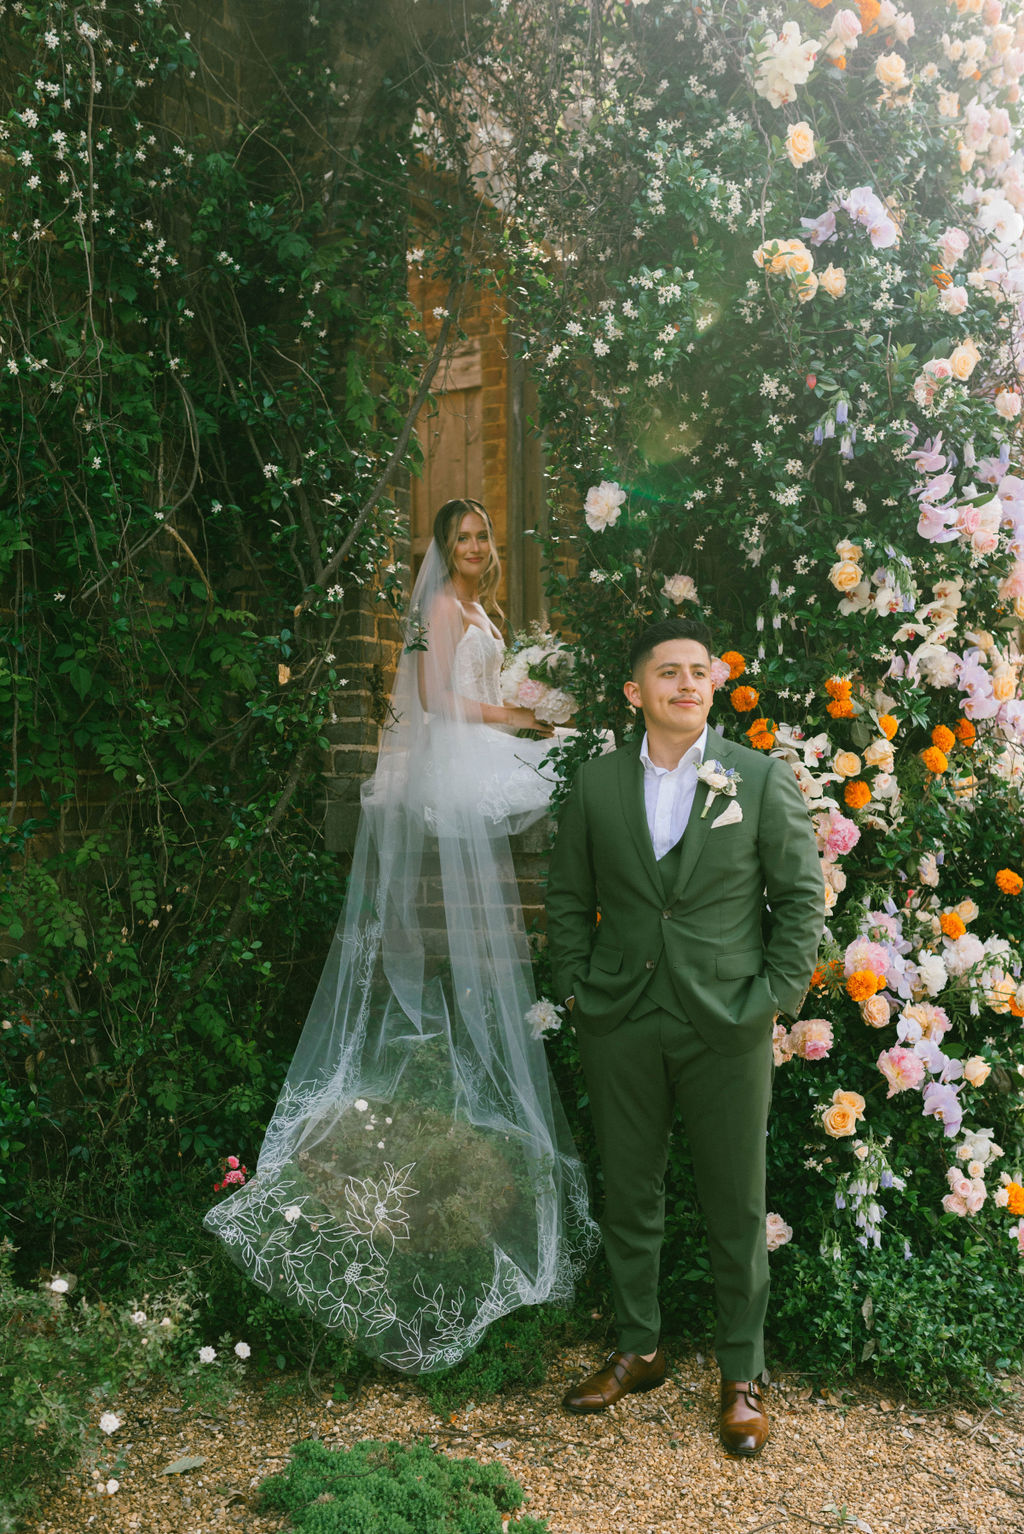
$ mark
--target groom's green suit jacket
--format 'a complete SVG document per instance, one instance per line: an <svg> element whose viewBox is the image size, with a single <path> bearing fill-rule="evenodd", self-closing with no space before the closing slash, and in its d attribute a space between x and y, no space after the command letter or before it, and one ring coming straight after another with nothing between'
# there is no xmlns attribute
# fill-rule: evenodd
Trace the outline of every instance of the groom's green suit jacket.
<svg viewBox="0 0 1024 1534"><path fill-rule="evenodd" d="M574 997L577 1028L603 1034L618 1026L656 981L662 997L668 987L679 1008L710 1048L724 1055L739 1055L762 1039L777 1014L797 1016L813 970L824 921L824 883L813 830L793 771L788 764L710 733L704 759L736 770L741 778L735 800L718 793L704 814L707 787L699 781L679 855L657 864L647 824L639 741L583 764L563 808L549 870L546 905L548 937L557 995Z"/></svg>

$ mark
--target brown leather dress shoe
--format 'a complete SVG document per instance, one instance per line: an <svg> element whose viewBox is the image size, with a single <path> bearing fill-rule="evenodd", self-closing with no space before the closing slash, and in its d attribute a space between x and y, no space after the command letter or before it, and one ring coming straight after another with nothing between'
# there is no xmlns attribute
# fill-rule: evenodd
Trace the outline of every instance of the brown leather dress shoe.
<svg viewBox="0 0 1024 1534"><path fill-rule="evenodd" d="M721 1383L721 1410L719 1432L721 1443L729 1454L744 1457L753 1457L760 1453L769 1436L770 1426L758 1380L734 1381L723 1379Z"/></svg>
<svg viewBox="0 0 1024 1534"><path fill-rule="evenodd" d="M563 1406L572 1413L581 1414L601 1411L614 1404L629 1393L648 1391L662 1384L666 1376L666 1362L660 1346L650 1362L635 1353L615 1351L610 1354L604 1367L587 1378L568 1392L563 1400Z"/></svg>

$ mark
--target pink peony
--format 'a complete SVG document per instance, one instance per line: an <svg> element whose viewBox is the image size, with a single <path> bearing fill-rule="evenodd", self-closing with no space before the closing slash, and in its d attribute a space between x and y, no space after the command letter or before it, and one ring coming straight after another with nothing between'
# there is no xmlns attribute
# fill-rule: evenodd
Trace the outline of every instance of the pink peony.
<svg viewBox="0 0 1024 1534"><path fill-rule="evenodd" d="M808 1061L817 1061L827 1057L833 1045L833 1032L831 1023L825 1018L801 1019L794 1024L790 1036L791 1049L798 1057Z"/></svg>
<svg viewBox="0 0 1024 1534"><path fill-rule="evenodd" d="M851 851L860 839L860 830L854 822L837 811L831 811L825 826L826 852L830 858L835 858Z"/></svg>
<svg viewBox="0 0 1024 1534"><path fill-rule="evenodd" d="M844 969L847 977L858 970L869 970L876 975L884 975L889 961L888 954L885 948L865 937L859 937L847 946L844 961Z"/></svg>
<svg viewBox="0 0 1024 1534"><path fill-rule="evenodd" d="M923 1062L911 1051L898 1045L880 1053L876 1064L889 1083L888 1098L906 1090L919 1088L925 1075Z"/></svg>

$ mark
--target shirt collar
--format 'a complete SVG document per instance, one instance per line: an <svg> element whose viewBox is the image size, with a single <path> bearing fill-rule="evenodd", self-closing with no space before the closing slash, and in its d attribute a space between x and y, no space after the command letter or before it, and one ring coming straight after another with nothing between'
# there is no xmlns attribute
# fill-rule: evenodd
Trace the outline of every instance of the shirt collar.
<svg viewBox="0 0 1024 1534"><path fill-rule="evenodd" d="M686 751L675 769L664 768L653 763L648 752L648 736L646 730L640 747L640 760L645 770L661 775L680 771L683 767L691 765L698 766L702 763L706 749L708 733L708 725L706 724L696 742Z"/></svg>

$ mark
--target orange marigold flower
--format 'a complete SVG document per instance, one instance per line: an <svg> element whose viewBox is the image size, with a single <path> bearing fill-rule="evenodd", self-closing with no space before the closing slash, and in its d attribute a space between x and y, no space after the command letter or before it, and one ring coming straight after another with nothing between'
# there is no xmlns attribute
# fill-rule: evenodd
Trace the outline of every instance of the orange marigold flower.
<svg viewBox="0 0 1024 1534"><path fill-rule="evenodd" d="M826 706L828 714L833 718L844 719L854 717L854 710L852 702L849 698L833 698Z"/></svg>
<svg viewBox="0 0 1024 1534"><path fill-rule="evenodd" d="M832 0L809 0L809 3L816 8L823 9L832 3Z"/></svg>
<svg viewBox="0 0 1024 1534"><path fill-rule="evenodd" d="M1016 872L1007 867L998 871L995 877L996 885L1001 892L1011 895L1019 895L1024 887L1024 879Z"/></svg>
<svg viewBox="0 0 1024 1534"><path fill-rule="evenodd" d="M888 740L892 740L897 732L899 720L891 714L883 714L878 717L878 724L881 731Z"/></svg>
<svg viewBox="0 0 1024 1534"><path fill-rule="evenodd" d="M1009 1002L1008 1007L1009 1015L1019 1018L1024 1018L1024 1007L1019 1006L1013 997Z"/></svg>
<svg viewBox="0 0 1024 1534"><path fill-rule="evenodd" d="M878 30L878 19L881 8L880 0L855 0L860 17L863 34L867 36Z"/></svg>
<svg viewBox="0 0 1024 1534"><path fill-rule="evenodd" d="M774 734L764 729L749 736L751 745L754 749L767 751L772 749L775 742L775 738Z"/></svg>
<svg viewBox="0 0 1024 1534"><path fill-rule="evenodd" d="M940 774L946 771L948 767L948 759L944 752L936 746L930 746L921 752L921 759L928 771L933 774Z"/></svg>
<svg viewBox="0 0 1024 1534"><path fill-rule="evenodd" d="M849 698L852 685L848 677L832 676L825 681L825 689L829 697L833 699Z"/></svg>
<svg viewBox="0 0 1024 1534"><path fill-rule="evenodd" d="M1014 1181L1010 1181L1007 1185L1007 1193L1008 1197L1006 1207L1010 1215L1017 1216L1024 1215L1024 1186Z"/></svg>
<svg viewBox="0 0 1024 1534"><path fill-rule="evenodd" d="M931 743L942 752L948 754L954 747L956 740L954 733L945 726L939 724L931 732Z"/></svg>
<svg viewBox="0 0 1024 1534"><path fill-rule="evenodd" d="M971 720L962 717L957 722L954 732L957 741L966 746L970 746L974 744L977 734L976 729Z"/></svg>
<svg viewBox="0 0 1024 1534"><path fill-rule="evenodd" d="M849 996L856 1002L863 1002L875 995L878 990L884 987L886 978L877 976L870 970L858 970L848 976L846 980L846 989Z"/></svg>
<svg viewBox="0 0 1024 1534"><path fill-rule="evenodd" d="M817 963L813 972L810 982L810 989L819 989L825 985L827 977L827 971L825 967Z"/></svg>
<svg viewBox="0 0 1024 1534"><path fill-rule="evenodd" d="M747 712L755 708L759 700L759 693L755 688L748 686L740 686L732 690L730 697L733 708L738 712Z"/></svg>
<svg viewBox="0 0 1024 1534"><path fill-rule="evenodd" d="M855 780L847 783L844 789L844 800L847 806L855 810L861 809L870 802L871 792L867 783L862 780Z"/></svg>
<svg viewBox="0 0 1024 1534"><path fill-rule="evenodd" d="M944 935L954 940L964 935L966 931L966 925L960 916L955 912L948 911L941 914L939 919L941 929Z"/></svg>
<svg viewBox="0 0 1024 1534"><path fill-rule="evenodd" d="M735 680L746 671L746 663L744 658L738 651L728 650L722 653L720 659L729 666L729 680Z"/></svg>

